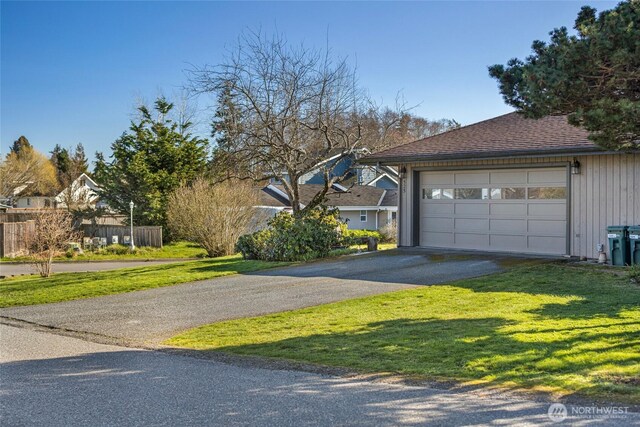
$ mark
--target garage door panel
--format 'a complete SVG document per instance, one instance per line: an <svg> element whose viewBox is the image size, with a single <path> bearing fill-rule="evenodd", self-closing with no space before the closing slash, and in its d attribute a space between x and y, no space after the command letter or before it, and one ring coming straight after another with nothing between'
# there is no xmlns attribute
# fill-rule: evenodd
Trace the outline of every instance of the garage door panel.
<svg viewBox="0 0 640 427"><path fill-rule="evenodd" d="M533 253L566 254L567 210L566 167L555 168L535 168L423 172L420 178L421 186L420 195L427 189L436 189L439 195L446 188L451 199L420 198L420 246ZM510 189L520 190L515 192Z"/></svg>
<svg viewBox="0 0 640 427"><path fill-rule="evenodd" d="M527 221L524 219L491 219L489 226L491 232L511 233L525 233L527 230Z"/></svg>
<svg viewBox="0 0 640 427"><path fill-rule="evenodd" d="M470 249L485 249L489 247L489 235L485 234L461 233L455 233L455 244L460 247Z"/></svg>
<svg viewBox="0 0 640 427"><path fill-rule="evenodd" d="M485 216L489 214L489 205L485 202L480 201L476 202L460 202L455 204L454 211L455 215L470 215Z"/></svg>
<svg viewBox="0 0 640 427"><path fill-rule="evenodd" d="M473 185L481 184L485 184L489 182L489 172L458 172L454 174L454 182L456 185L461 184L475 184Z"/></svg>
<svg viewBox="0 0 640 427"><path fill-rule="evenodd" d="M528 230L529 234L533 234L543 236L557 236L564 237L566 233L566 221L554 220L528 220Z"/></svg>
<svg viewBox="0 0 640 427"><path fill-rule="evenodd" d="M481 231L485 232L489 230L489 219L469 218L454 218L454 228L456 232L464 231L475 232Z"/></svg>
<svg viewBox="0 0 640 427"><path fill-rule="evenodd" d="M527 203L490 203L490 213L493 217L494 215L503 216L511 216L509 217L518 216L526 216L527 212Z"/></svg>
<svg viewBox="0 0 640 427"><path fill-rule="evenodd" d="M519 251L521 248L526 246L527 241L527 237L523 235L497 235L493 234L495 235L490 235L490 246L492 249L504 251Z"/></svg>
<svg viewBox="0 0 640 427"><path fill-rule="evenodd" d="M566 218L566 204L564 201L560 203L530 203L528 206L528 215L530 216L547 217Z"/></svg>
<svg viewBox="0 0 640 427"><path fill-rule="evenodd" d="M454 213L454 203L438 202L432 202L434 203L424 204L423 207L423 214L431 215L445 215L449 214L449 215Z"/></svg>
<svg viewBox="0 0 640 427"><path fill-rule="evenodd" d="M421 223L421 229L425 231L443 231L452 232L454 229L454 219L449 217L423 217Z"/></svg>
<svg viewBox="0 0 640 427"><path fill-rule="evenodd" d="M433 186L434 185L450 185L454 183L454 176L450 173L431 173L427 176L422 173L421 183L424 186L429 185Z"/></svg>
<svg viewBox="0 0 640 427"><path fill-rule="evenodd" d="M431 246L444 247L450 247L454 245L454 233L436 232L428 232L426 231L422 233L422 237L423 241L429 241Z"/></svg>
<svg viewBox="0 0 640 427"><path fill-rule="evenodd" d="M490 172L490 184L525 184L527 181L527 171L499 171L497 172Z"/></svg>

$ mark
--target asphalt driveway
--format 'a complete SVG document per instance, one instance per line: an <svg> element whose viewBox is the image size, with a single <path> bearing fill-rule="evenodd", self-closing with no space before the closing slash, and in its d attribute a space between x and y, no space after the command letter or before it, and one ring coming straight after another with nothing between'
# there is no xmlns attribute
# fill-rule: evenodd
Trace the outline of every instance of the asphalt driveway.
<svg viewBox="0 0 640 427"><path fill-rule="evenodd" d="M152 346L186 329L223 320L267 314L409 288L414 286L440 283L501 271L500 263L495 256L485 255L444 257L420 250L393 250L376 253L349 257L214 279L155 289L74 301L51 304L0 309L0 316L52 327L109 337L113 343Z"/></svg>

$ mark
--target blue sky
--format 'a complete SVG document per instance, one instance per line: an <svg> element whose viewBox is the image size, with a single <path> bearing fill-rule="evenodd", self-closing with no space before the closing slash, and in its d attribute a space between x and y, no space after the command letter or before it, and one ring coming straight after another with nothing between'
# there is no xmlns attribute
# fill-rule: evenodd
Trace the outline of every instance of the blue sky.
<svg viewBox="0 0 640 427"><path fill-rule="evenodd" d="M602 1L474 2L328 2L324 3L302 2L3 2L0 6L1 24L0 144L3 154L17 137L24 134L40 151L49 152L56 143L67 146L82 142L90 155L97 151L108 153L110 144L128 128L137 98L152 101L158 94L175 95L186 81L185 70L189 65L218 64L242 31L249 28L281 32L292 42L302 42L311 47L324 47L328 35L329 45L337 55L348 56L357 65L360 82L378 102L392 104L399 90L409 105L416 105L415 113L431 119L453 118L465 125L511 111L503 102L494 81L488 77L486 66L529 55L533 39L547 40L550 29L564 25L570 28L581 6L588 3L601 11L615 6L615 2ZM198 99L202 120L198 133L208 135L206 110L210 99Z"/></svg>

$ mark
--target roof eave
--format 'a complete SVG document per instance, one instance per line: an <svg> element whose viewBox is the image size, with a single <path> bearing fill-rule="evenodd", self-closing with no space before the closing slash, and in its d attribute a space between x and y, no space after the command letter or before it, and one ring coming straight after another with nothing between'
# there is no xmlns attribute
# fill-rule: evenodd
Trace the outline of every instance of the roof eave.
<svg viewBox="0 0 640 427"><path fill-rule="evenodd" d="M396 165L406 163L412 163L426 161L434 161L463 160L468 161L477 160L500 159L512 157L525 158L571 155L576 156L581 155L608 154L619 153L612 151L606 151L596 147L591 148L587 147L574 148L547 150L524 151L520 150L496 152L483 152L425 155L416 154L412 155L392 156L381 156L377 157L374 155L361 159L357 162L365 164Z"/></svg>

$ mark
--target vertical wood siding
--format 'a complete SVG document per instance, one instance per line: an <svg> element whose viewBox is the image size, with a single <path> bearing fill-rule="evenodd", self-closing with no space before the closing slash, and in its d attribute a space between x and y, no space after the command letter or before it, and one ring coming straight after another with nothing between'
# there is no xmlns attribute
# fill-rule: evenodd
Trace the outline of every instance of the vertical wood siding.
<svg viewBox="0 0 640 427"><path fill-rule="evenodd" d="M576 157L581 164L581 174L571 176L570 190L571 218L570 216L571 231L569 238L571 246L571 255L597 258L597 243L604 243L607 248L606 227L610 225L640 225L640 154L607 154ZM413 208L413 170L417 168L456 167L512 165L566 163L572 162L573 156L557 157L521 158L469 161L452 161L424 162L407 165L407 173L401 190L399 219L400 246L410 246L414 245L412 228Z"/></svg>

